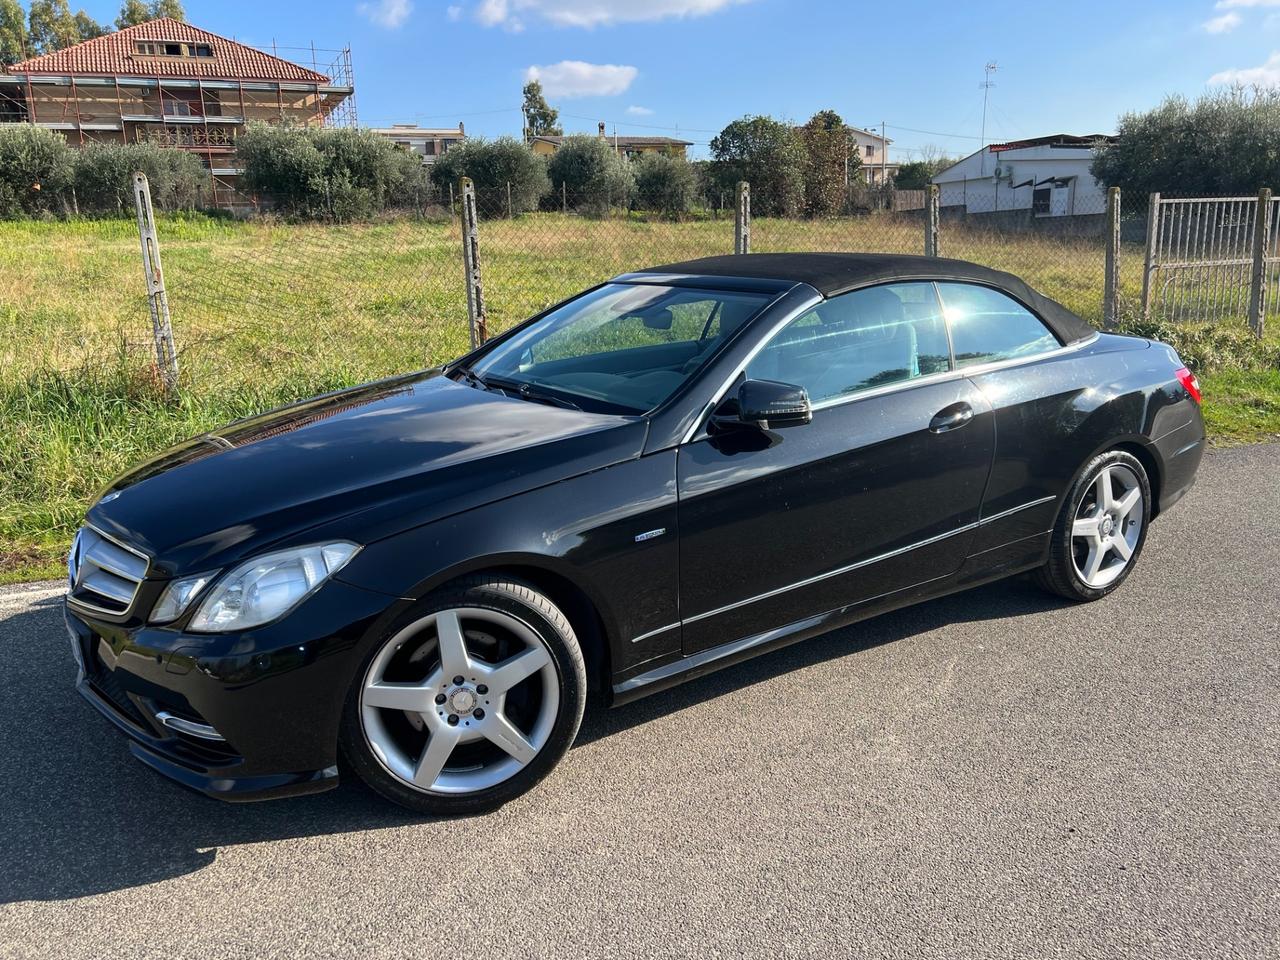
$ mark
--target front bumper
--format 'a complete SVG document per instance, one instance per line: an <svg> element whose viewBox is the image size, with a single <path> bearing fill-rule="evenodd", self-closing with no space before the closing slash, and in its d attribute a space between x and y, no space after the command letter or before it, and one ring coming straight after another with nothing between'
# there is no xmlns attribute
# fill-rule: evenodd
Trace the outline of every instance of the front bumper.
<svg viewBox="0 0 1280 960"><path fill-rule="evenodd" d="M255 800L319 792L337 786L337 738L343 703L357 665L389 617L396 614L402 601L332 580L280 622L240 634L196 635L137 623L112 623L67 604L65 617L78 667L77 689L130 740L130 751L145 764L188 788L222 800ZM168 727L157 716L162 713L215 730L224 739L212 740Z"/></svg>

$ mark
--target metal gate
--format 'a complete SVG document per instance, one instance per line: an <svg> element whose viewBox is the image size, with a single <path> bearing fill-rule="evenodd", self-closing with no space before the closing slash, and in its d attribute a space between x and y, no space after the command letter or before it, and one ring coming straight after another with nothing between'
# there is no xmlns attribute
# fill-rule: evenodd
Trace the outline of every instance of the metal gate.
<svg viewBox="0 0 1280 960"><path fill-rule="evenodd" d="M1174 199L1152 194L1148 213L1146 263L1143 291L1143 316L1179 321L1232 322L1246 320L1260 338L1267 318L1280 310L1280 235L1279 200L1272 199L1269 188L1252 197Z"/></svg>

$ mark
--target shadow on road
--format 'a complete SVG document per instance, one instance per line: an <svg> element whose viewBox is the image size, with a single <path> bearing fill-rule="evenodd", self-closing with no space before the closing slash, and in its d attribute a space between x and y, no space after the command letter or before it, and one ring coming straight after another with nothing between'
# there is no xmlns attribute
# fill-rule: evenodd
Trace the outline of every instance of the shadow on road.
<svg viewBox="0 0 1280 960"><path fill-rule="evenodd" d="M196 872L213 861L218 847L274 840L394 827L421 821L351 781L324 795L259 804L230 805L184 791L130 758L121 737L73 690L74 667L62 623L61 598L48 598L0 621L0 671L7 688L0 706L6 745L0 759L4 828L0 832L0 902L63 900L134 887ZM799 644L615 710L589 710L577 743L581 746L681 709L794 671L955 622L999 619L1041 612L1059 604L1041 592L1019 582L1005 582L903 610Z"/></svg>

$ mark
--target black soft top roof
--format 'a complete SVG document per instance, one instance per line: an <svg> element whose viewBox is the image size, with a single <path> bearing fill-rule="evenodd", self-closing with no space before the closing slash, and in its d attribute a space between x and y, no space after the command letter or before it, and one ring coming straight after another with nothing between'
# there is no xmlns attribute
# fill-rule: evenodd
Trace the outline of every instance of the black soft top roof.
<svg viewBox="0 0 1280 960"><path fill-rule="evenodd" d="M1064 343L1079 341L1095 333L1090 325L1058 303L1038 293L1016 276L962 260L890 254L816 253L765 253L715 256L651 267L637 272L641 273L769 279L805 283L813 287L824 297L831 297L858 287L897 280L958 280L982 283L1002 289L1034 310L1051 328Z"/></svg>

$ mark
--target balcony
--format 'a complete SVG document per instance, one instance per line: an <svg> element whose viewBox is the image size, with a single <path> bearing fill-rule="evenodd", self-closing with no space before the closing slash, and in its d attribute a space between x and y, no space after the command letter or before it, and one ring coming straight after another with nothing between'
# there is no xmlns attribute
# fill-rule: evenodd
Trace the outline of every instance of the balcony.
<svg viewBox="0 0 1280 960"><path fill-rule="evenodd" d="M223 126L206 128L198 126L174 126L152 127L137 127L135 139L140 143L150 143L165 147L181 149L206 150L231 150L235 148L236 128Z"/></svg>

